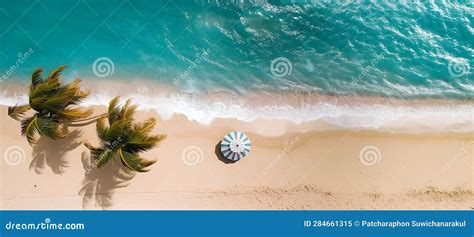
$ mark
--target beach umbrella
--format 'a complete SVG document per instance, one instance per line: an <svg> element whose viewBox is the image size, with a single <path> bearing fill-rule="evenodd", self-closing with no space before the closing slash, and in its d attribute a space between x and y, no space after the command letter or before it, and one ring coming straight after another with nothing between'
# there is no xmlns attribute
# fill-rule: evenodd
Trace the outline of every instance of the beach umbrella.
<svg viewBox="0 0 474 237"><path fill-rule="evenodd" d="M239 160L244 157L250 152L251 148L251 142L245 133L237 131L233 131L225 136L222 141L221 144L221 151L223 155L225 158L230 160L235 161Z"/></svg>

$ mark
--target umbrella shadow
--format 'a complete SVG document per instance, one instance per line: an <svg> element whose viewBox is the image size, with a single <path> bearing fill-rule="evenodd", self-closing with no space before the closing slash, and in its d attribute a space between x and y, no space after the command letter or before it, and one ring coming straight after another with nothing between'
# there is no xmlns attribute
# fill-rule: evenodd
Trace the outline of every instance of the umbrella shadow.
<svg viewBox="0 0 474 237"><path fill-rule="evenodd" d="M127 187L136 174L136 172L132 171L125 167L116 159L112 159L106 164L99 169L95 165L88 151L84 151L81 155L81 159L85 172L85 176L83 180L83 185L79 193L83 198L83 209L87 209L91 207L100 207L104 209L110 208L113 204L113 197L116 189Z"/></svg>
<svg viewBox="0 0 474 237"><path fill-rule="evenodd" d="M237 161L230 160L225 158L222 153L221 150L221 140L220 142L216 144L215 149L215 154L219 160L226 164L232 164L236 162Z"/></svg>
<svg viewBox="0 0 474 237"><path fill-rule="evenodd" d="M58 140L54 140L50 138L44 136L39 138L35 145L33 146L32 155L33 158L29 166L29 170L34 170L34 172L38 174L42 174L46 167L50 167L54 174L63 174L65 170L69 165L69 161L67 159L66 154L71 151L75 149L82 144L80 137L82 136L82 132L79 130L73 130L65 138Z"/></svg>

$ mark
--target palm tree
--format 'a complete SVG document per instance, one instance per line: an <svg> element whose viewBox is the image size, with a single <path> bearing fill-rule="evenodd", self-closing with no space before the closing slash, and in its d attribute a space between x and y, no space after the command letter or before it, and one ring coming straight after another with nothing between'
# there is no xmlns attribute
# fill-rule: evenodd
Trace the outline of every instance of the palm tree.
<svg viewBox="0 0 474 237"><path fill-rule="evenodd" d="M46 79L41 76L43 71L40 67L32 73L32 79L29 91L29 103L25 105L16 105L8 108L8 115L16 120L21 121L21 132L27 139L31 146L37 141L37 134L55 139L64 138L68 133L67 126L79 126L87 124L76 124L74 123L87 121L95 118L88 118L92 113L91 109L84 110L76 107L79 103L89 95L89 92L81 91L80 86L80 79L76 79L69 84L65 84L62 79L61 73L67 66L60 66L51 72ZM35 112L30 118L24 114L32 108Z"/></svg>
<svg viewBox="0 0 474 237"><path fill-rule="evenodd" d="M94 167L100 168L110 160L115 158L120 159L123 165L134 171L143 172L149 171L148 167L157 162L153 160L148 160L140 157L138 153L150 150L167 137L164 135L149 135L157 123L156 119L151 118L141 123L135 122L133 117L137 107L131 104L129 99L123 106L119 106L119 97L116 97L110 101L108 109L108 118L98 118L96 128L101 144L99 147L95 147L87 142L83 144L91 151L91 157L94 161Z"/></svg>

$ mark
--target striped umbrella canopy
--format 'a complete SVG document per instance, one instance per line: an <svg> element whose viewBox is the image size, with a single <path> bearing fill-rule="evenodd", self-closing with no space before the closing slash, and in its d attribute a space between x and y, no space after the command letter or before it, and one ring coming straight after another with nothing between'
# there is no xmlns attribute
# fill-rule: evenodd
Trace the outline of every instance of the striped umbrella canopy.
<svg viewBox="0 0 474 237"><path fill-rule="evenodd" d="M233 131L225 136L222 141L221 144L221 151L222 153L225 158L230 160L235 161L239 160L244 157L250 152L251 148L251 142L250 140L245 133L237 131Z"/></svg>

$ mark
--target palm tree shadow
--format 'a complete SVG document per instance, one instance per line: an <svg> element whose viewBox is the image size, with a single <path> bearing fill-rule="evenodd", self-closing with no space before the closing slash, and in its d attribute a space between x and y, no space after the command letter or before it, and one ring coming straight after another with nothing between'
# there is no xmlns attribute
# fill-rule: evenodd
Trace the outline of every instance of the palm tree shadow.
<svg viewBox="0 0 474 237"><path fill-rule="evenodd" d="M83 182L83 186L79 192L79 194L83 196L83 208L87 209L90 207L100 207L104 209L110 208L113 204L113 196L116 189L126 187L129 185L129 181L133 179L137 172L129 170L125 167L116 159L112 159L106 164L99 169L95 165L91 157L89 152L84 151L81 155L81 159L85 170L85 176Z"/></svg>
<svg viewBox="0 0 474 237"><path fill-rule="evenodd" d="M54 140L50 138L44 136L39 138L35 145L33 146L32 155L33 158L30 164L29 169L34 171L35 173L40 174L44 171L47 166L56 174L63 174L65 170L69 165L69 161L67 159L66 154L70 151L75 149L82 144L80 137L82 136L82 132L79 130L73 130L65 138L58 140Z"/></svg>

